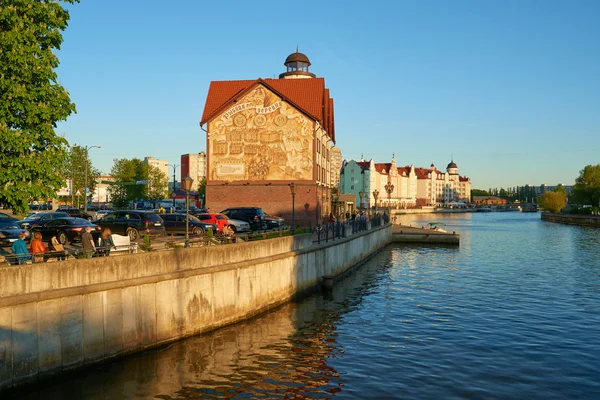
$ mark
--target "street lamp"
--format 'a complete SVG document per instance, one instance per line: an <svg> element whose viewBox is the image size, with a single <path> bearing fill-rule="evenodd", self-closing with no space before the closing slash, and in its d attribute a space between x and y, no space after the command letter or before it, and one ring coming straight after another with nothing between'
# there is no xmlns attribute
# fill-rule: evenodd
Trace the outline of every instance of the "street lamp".
<svg viewBox="0 0 600 400"><path fill-rule="evenodd" d="M167 164L168 166L172 166L173 168L173 193L175 193L176 189L176 168L182 166L179 164ZM173 211L175 208L175 196L171 196L173 197Z"/></svg>
<svg viewBox="0 0 600 400"><path fill-rule="evenodd" d="M376 188L372 193L374 198L375 208L375 214L377 211L377 201L379 194L379 192Z"/></svg>
<svg viewBox="0 0 600 400"><path fill-rule="evenodd" d="M185 243L184 247L189 247L189 193L192 187L193 181L193 179L188 175L184 178L182 180L182 189L186 191L186 224Z"/></svg>
<svg viewBox="0 0 600 400"><path fill-rule="evenodd" d="M84 171L84 212L87 213L87 203L88 183L88 156L89 150L93 149L94 148L101 148L101 146L85 146L84 148L85 150Z"/></svg>
<svg viewBox="0 0 600 400"><path fill-rule="evenodd" d="M295 185L293 182L289 184L290 189L292 198L292 228L291 232L293 236L295 232Z"/></svg>
<svg viewBox="0 0 600 400"><path fill-rule="evenodd" d="M394 189L394 185L389 182L384 186L384 187L388 195L388 216L391 216L391 195Z"/></svg>

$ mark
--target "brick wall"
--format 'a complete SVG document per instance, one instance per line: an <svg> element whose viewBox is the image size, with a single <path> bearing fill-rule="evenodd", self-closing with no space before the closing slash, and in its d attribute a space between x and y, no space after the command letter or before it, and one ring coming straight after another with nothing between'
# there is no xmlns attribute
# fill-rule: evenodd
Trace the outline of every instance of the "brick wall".
<svg viewBox="0 0 600 400"><path fill-rule="evenodd" d="M231 184L227 185L220 184L207 185L206 198L206 204L210 212L219 212L224 209L231 207L249 206L262 208L266 213L283 217L287 225L291 223L292 211L292 198L290 189L287 184L269 185L264 184L246 185ZM326 188L317 187L314 183L309 184L296 183L295 207L295 218L297 226L315 225L317 212L317 198L321 199L318 208L324 207L323 213L329 212L330 208L329 203L331 197ZM324 192L328 196L326 201L323 196ZM308 208L304 207L308 203Z"/></svg>

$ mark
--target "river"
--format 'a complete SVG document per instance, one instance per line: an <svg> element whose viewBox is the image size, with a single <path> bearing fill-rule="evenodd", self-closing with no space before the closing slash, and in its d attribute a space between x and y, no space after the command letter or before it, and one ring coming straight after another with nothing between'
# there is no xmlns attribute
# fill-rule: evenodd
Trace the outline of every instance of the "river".
<svg viewBox="0 0 600 400"><path fill-rule="evenodd" d="M22 399L107 399L286 398L387 399L600 399L600 230L542 222L538 213L499 212L399 217L399 222L420 227L433 219L447 223L447 229L461 234L460 248L390 245L335 284L331 293L315 293L253 319L160 348L87 369L7 396Z"/></svg>

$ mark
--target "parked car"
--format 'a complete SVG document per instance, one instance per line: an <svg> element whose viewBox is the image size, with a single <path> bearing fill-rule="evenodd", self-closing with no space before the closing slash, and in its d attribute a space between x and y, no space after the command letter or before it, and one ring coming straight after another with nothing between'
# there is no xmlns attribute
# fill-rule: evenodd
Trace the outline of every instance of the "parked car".
<svg viewBox="0 0 600 400"><path fill-rule="evenodd" d="M42 235L42 239L49 242L54 235L60 244L65 245L69 244L71 242L81 241L81 235L85 232L85 228L89 225L92 229L92 233L95 243L101 234L101 228L85 219L70 217L64 217L62 218L57 218L36 226L31 229L32 235L36 232L40 232Z"/></svg>
<svg viewBox="0 0 600 400"><path fill-rule="evenodd" d="M267 224L267 228L270 229L279 228L283 225L284 221L284 219L280 217L267 214L265 214L265 220Z"/></svg>
<svg viewBox="0 0 600 400"><path fill-rule="evenodd" d="M30 235L28 231L19 227L15 221L0 219L0 246L5 246L10 245L18 239L20 233L25 232L27 236L23 239L27 242L30 238Z"/></svg>
<svg viewBox="0 0 600 400"><path fill-rule="evenodd" d="M5 213L0 212L0 222L8 222L10 221L14 222L20 220Z"/></svg>
<svg viewBox="0 0 600 400"><path fill-rule="evenodd" d="M106 215L110 213L110 211L108 210L99 210L96 214L96 220L100 220Z"/></svg>
<svg viewBox="0 0 600 400"><path fill-rule="evenodd" d="M70 217L66 212L38 212L30 215L26 218L22 220L17 222L20 228L25 229L30 229L35 226L41 225L48 221L58 218Z"/></svg>
<svg viewBox="0 0 600 400"><path fill-rule="evenodd" d="M81 218L85 219L89 221L92 221L93 217L89 214L84 212L83 210L75 208L65 208L67 209L63 209L59 210L62 212L66 212L70 216L76 218Z"/></svg>
<svg viewBox="0 0 600 400"><path fill-rule="evenodd" d="M149 211L137 210L123 210L112 212L106 215L100 220L95 222L103 229L107 227L111 229L112 233L129 236L130 240L134 241L139 239L141 234L147 233L152 236L161 236L165 234L165 229L163 220L157 213Z"/></svg>
<svg viewBox="0 0 600 400"><path fill-rule="evenodd" d="M263 230L267 228L267 225L265 219L265 215L262 209L257 207L234 207L220 211L231 219L233 219L248 222L252 230Z"/></svg>
<svg viewBox="0 0 600 400"><path fill-rule="evenodd" d="M244 221L234 220L227 217L226 215L218 213L201 213L195 215L199 220L210 223L216 225L220 234L225 226L229 225L234 232L245 232L250 231L250 224Z"/></svg>
<svg viewBox="0 0 600 400"><path fill-rule="evenodd" d="M185 234L186 230L186 214L182 213L172 213L170 214L159 214L163 220L166 233L169 234ZM210 228L213 232L217 232L217 225L199 220L199 219L191 215L189 215L188 229L190 234L195 235L206 233Z"/></svg>

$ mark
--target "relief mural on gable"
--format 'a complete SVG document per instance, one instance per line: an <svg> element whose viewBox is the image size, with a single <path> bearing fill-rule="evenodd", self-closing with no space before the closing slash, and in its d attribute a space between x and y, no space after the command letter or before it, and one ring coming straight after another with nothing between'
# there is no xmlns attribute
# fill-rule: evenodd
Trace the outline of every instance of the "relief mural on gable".
<svg viewBox="0 0 600 400"><path fill-rule="evenodd" d="M263 86L257 84L257 87L220 115L209 123L208 143L210 155L209 171L211 180L224 180L228 181L241 180L312 180L312 155L314 123L308 118Z"/></svg>

